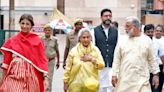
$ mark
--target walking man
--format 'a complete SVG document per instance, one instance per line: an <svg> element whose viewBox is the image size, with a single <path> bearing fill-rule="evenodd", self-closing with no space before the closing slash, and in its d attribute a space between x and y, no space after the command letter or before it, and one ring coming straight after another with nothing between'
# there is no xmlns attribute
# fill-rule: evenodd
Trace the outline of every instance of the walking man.
<svg viewBox="0 0 164 92"><path fill-rule="evenodd" d="M112 88L111 79L111 69L113 60L113 56L116 44L117 44L118 32L116 28L111 26L112 12L110 9L103 9L100 14L102 23L95 28L94 29L94 36L95 44L99 49L100 50L102 55L105 62L105 67L104 69L100 71L99 76L100 83L99 92L112 92L113 86Z"/></svg>
<svg viewBox="0 0 164 92"><path fill-rule="evenodd" d="M155 88L157 88L159 83L159 68L155 60L155 55L153 51L153 48L151 39L147 36L141 33L140 22L137 17L127 17L125 27L127 34L124 38L121 38L124 40L119 41L116 47L115 51L113 64L112 69L112 83L115 88L115 92L151 92L151 89L149 81L150 75L150 70L153 74L153 84Z"/></svg>
<svg viewBox="0 0 164 92"><path fill-rule="evenodd" d="M66 44L64 54L63 68L65 69L66 63L66 59L70 50L78 43L78 34L79 30L83 27L83 20L81 19L76 19L74 23L74 27L76 27L69 33L68 34L66 38Z"/></svg>
<svg viewBox="0 0 164 92"><path fill-rule="evenodd" d="M53 31L50 25L48 24L44 26L44 31L45 35L42 37L41 38L44 42L46 51L46 55L48 59L48 64L50 79L50 85L49 92L51 92L52 88L52 82L53 78L54 68L58 69L60 64L59 59L59 52L57 38L52 35L53 33ZM57 58L57 63L56 61Z"/></svg>

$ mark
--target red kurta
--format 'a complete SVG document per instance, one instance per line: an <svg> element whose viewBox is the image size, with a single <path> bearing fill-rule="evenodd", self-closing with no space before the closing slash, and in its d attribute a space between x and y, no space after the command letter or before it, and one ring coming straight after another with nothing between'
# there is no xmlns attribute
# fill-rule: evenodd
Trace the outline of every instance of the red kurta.
<svg viewBox="0 0 164 92"><path fill-rule="evenodd" d="M2 66L3 68L8 70L12 63L11 61L13 61L13 54L19 57L23 60L27 62L28 64L26 65L32 65L35 75L36 75L39 82L40 90L40 92L44 92L43 81L43 73L48 73L48 62L46 58L44 45L42 41L36 34L32 33L31 32L26 35L25 35L20 32L15 36L12 37L7 40L1 48L2 51L4 55L4 61Z"/></svg>

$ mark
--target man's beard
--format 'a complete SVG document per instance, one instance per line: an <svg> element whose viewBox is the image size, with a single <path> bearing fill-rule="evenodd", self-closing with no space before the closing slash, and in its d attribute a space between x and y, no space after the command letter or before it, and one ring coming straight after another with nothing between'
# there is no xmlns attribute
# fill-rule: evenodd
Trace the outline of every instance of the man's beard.
<svg viewBox="0 0 164 92"><path fill-rule="evenodd" d="M109 26L111 24L111 20L109 19L105 20L103 22L104 25Z"/></svg>
<svg viewBox="0 0 164 92"><path fill-rule="evenodd" d="M131 30L127 31L127 34L129 37L130 38L134 37L133 32L135 31L133 29L129 29Z"/></svg>

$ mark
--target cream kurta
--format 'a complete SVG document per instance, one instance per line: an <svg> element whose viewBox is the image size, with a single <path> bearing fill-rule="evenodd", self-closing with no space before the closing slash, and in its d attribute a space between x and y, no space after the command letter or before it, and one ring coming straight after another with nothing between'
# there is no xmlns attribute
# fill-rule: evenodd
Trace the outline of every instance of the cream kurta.
<svg viewBox="0 0 164 92"><path fill-rule="evenodd" d="M87 87L85 87L84 83L87 78L92 77L96 79L98 82L98 70L104 68L105 65L103 59L99 50L99 49L92 44L89 48L84 48L82 45L78 44L77 43L76 47L75 47L70 51L68 56L67 59L67 63L64 75L64 82L67 82L69 86L68 91L69 92L96 92L98 91L98 87L93 90L87 89ZM80 60L80 58L85 54L89 54L96 58L97 65L92 63L91 61L85 62ZM83 48L80 48L81 47Z"/></svg>
<svg viewBox="0 0 164 92"><path fill-rule="evenodd" d="M116 91L114 92L151 92L151 90L149 82L149 74L150 76L149 68L150 66L150 72L151 70L153 74L155 74L159 72L159 69L157 64L155 61L155 56L153 51L152 42L150 38L143 34L140 35L142 36L131 38L130 38L127 36L126 36L122 39L121 39L116 47L114 57L113 67L112 68L113 72L113 76L118 76L118 81L117 85L115 89Z"/></svg>

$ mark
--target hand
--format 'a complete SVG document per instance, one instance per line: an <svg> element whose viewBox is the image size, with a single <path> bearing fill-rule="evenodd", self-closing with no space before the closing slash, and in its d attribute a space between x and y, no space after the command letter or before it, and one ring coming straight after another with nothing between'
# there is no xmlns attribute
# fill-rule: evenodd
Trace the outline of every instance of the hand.
<svg viewBox="0 0 164 92"><path fill-rule="evenodd" d="M63 69L65 69L66 65L66 63L63 63Z"/></svg>
<svg viewBox="0 0 164 92"><path fill-rule="evenodd" d="M54 57L50 58L49 57L48 61L54 60L56 58Z"/></svg>
<svg viewBox="0 0 164 92"><path fill-rule="evenodd" d="M92 56L87 54L81 57L82 62L83 61L86 62L87 61L91 61L92 60Z"/></svg>
<svg viewBox="0 0 164 92"><path fill-rule="evenodd" d="M118 81L117 77L116 76L112 76L112 84L115 88L116 86L116 85Z"/></svg>
<svg viewBox="0 0 164 92"><path fill-rule="evenodd" d="M44 88L45 92L49 91L49 80L50 79L46 78L44 80Z"/></svg>
<svg viewBox="0 0 164 92"><path fill-rule="evenodd" d="M67 92L68 88L68 83L64 83L64 92Z"/></svg>
<svg viewBox="0 0 164 92"><path fill-rule="evenodd" d="M58 62L57 61L56 68L57 70L60 66L60 63Z"/></svg>
<svg viewBox="0 0 164 92"><path fill-rule="evenodd" d="M153 75L153 85L156 89L159 85L159 76L157 75Z"/></svg>

